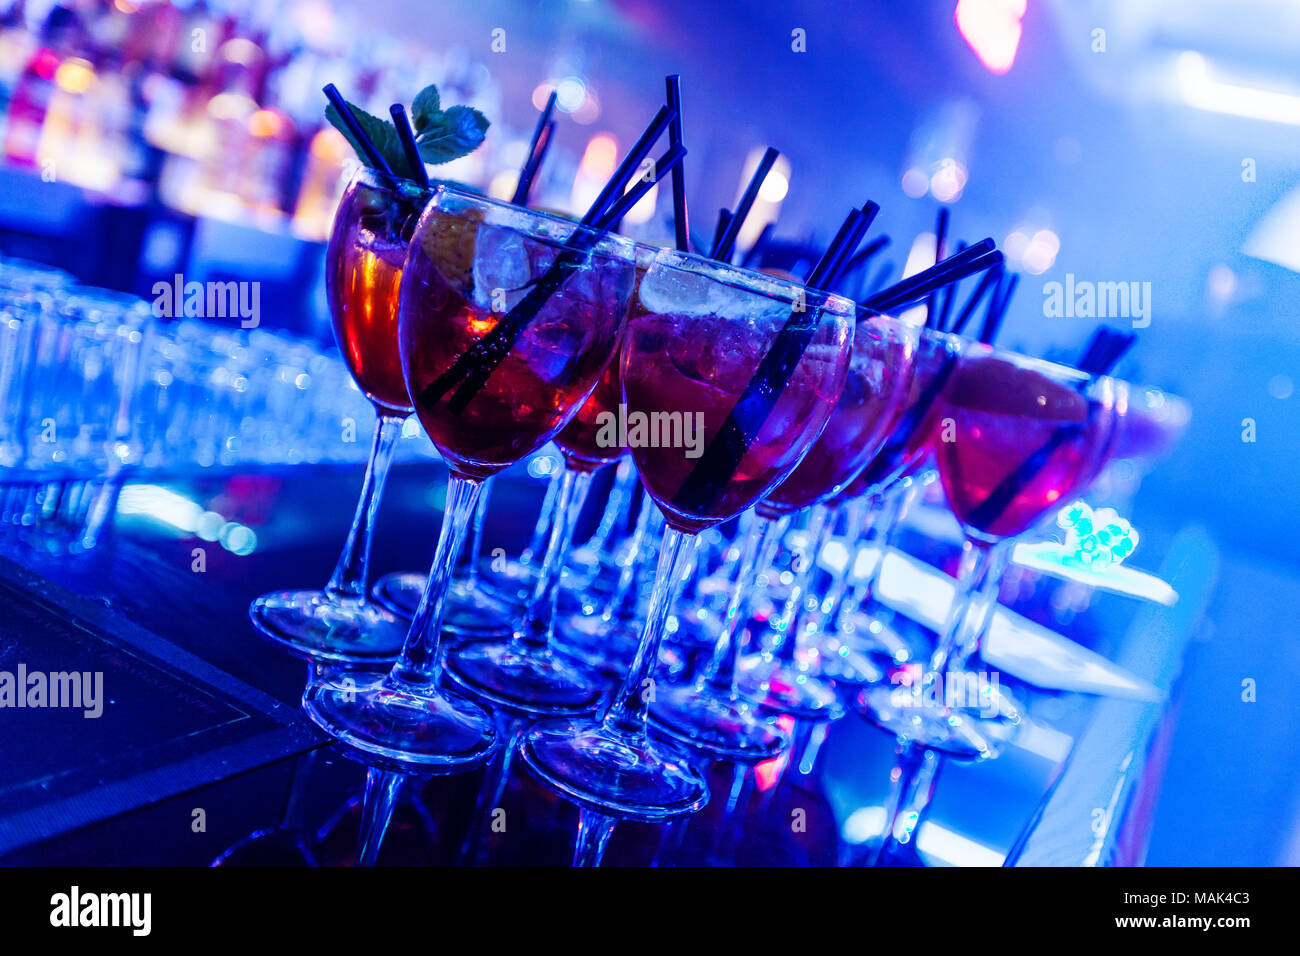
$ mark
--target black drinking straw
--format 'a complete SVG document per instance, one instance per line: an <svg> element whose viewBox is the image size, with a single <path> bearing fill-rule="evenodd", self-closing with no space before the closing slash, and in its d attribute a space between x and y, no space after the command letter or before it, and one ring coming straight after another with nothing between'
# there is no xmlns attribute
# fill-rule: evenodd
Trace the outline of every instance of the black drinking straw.
<svg viewBox="0 0 1300 956"><path fill-rule="evenodd" d="M1076 366L1079 370L1096 375L1107 374L1134 343L1137 337L1131 333L1121 333L1100 325L1095 332L1086 351Z"/></svg>
<svg viewBox="0 0 1300 956"><path fill-rule="evenodd" d="M863 304L869 308L881 311L891 311L916 302L928 296L931 292L978 272L1001 265L1003 259L1002 254L995 250L990 252L960 261L954 256L937 266L924 271L870 297Z"/></svg>
<svg viewBox="0 0 1300 956"><path fill-rule="evenodd" d="M879 205L869 200L859 211L859 216L835 263L831 268L825 280L827 291L833 291L842 281L851 255L857 248L878 214L880 209Z"/></svg>
<svg viewBox="0 0 1300 956"><path fill-rule="evenodd" d="M514 205L527 206L528 196L534 178L549 143L550 136L546 131L550 128L551 118L558 96L557 91L552 90L539 117L522 166L516 188L511 201Z"/></svg>
<svg viewBox="0 0 1300 956"><path fill-rule="evenodd" d="M719 210L719 212L712 241L710 246L709 253L709 258L717 258L714 252L718 247L732 217L731 211L724 207Z"/></svg>
<svg viewBox="0 0 1300 956"><path fill-rule="evenodd" d="M953 277L962 278L957 274L969 263L994 252L994 244L992 238L986 238L937 264L902 280L874 295L863 304L873 308L879 308L875 301L895 300L905 295L910 297L905 301L910 301L916 291L925 287L924 291L929 291L929 284L938 280L955 281ZM962 275L970 275L969 270ZM946 282L940 281L940 286Z"/></svg>
<svg viewBox="0 0 1300 956"><path fill-rule="evenodd" d="M741 229L758 195L760 189L780 154L778 150L768 147L756 168L726 228L711 253L711 257L723 261L729 261L733 253Z"/></svg>
<svg viewBox="0 0 1300 956"><path fill-rule="evenodd" d="M864 209L854 209L847 220L852 224L827 262L816 288L830 292L841 273L844 263L860 241L866 230L868 215Z"/></svg>
<svg viewBox="0 0 1300 956"><path fill-rule="evenodd" d="M433 404L454 388L454 392L447 401L447 408L454 414L461 414L505 357L524 330L559 287L586 262L588 253L602 235L592 227L608 213L611 203L623 193L630 179L656 141L662 136L672 116L672 112L665 107L660 110L586 213L575 231L550 267L535 281L521 300L498 322L494 328L458 357L446 371L421 391L420 402Z"/></svg>
<svg viewBox="0 0 1300 956"><path fill-rule="evenodd" d="M1013 295L1020 280L1020 276L1016 272L1008 275L1005 287L1002 292L999 301L999 307L1000 318L1005 315L1009 307Z"/></svg>
<svg viewBox="0 0 1300 956"><path fill-rule="evenodd" d="M988 269L983 275L977 287L966 303L948 331L956 335L961 335L987 292L996 285L997 277L997 269Z"/></svg>
<svg viewBox="0 0 1300 956"><path fill-rule="evenodd" d="M398 136L406 159L412 170L412 179L419 185L426 188L429 186L429 179L404 107L399 103L395 103L390 106L390 115L397 130Z"/></svg>
<svg viewBox="0 0 1300 956"><path fill-rule="evenodd" d="M556 126L555 120L551 120L546 124L531 163L525 171L521 173L522 178L516 189L516 195L522 193L521 200L515 205L528 206L532 187L553 139Z"/></svg>
<svg viewBox="0 0 1300 956"><path fill-rule="evenodd" d="M844 245L863 214L857 209L853 209L846 217L820 259L814 264L805 280L805 285L810 288L821 288L826 276L842 255Z"/></svg>
<svg viewBox="0 0 1300 956"><path fill-rule="evenodd" d="M1007 279L1005 273L1005 264L997 269L997 278L991 294L978 337L978 341L991 345L1000 327L1003 314L1000 304Z"/></svg>
<svg viewBox="0 0 1300 956"><path fill-rule="evenodd" d="M991 345L996 337L1007 311L1012 293L1018 281L1018 277L1014 275L1004 276L1005 269L1003 265L999 270L999 284L991 298L985 321L979 336L979 342Z"/></svg>
<svg viewBox="0 0 1300 956"><path fill-rule="evenodd" d="M938 315L934 317L934 322L930 321L932 315L927 313L927 325L942 331L946 329L956 295L958 283L951 283L942 290L942 300L938 310ZM965 251L966 243L959 242L957 252Z"/></svg>
<svg viewBox="0 0 1300 956"><path fill-rule="evenodd" d="M950 214L948 207L942 205L938 210L936 226L935 260L936 264L942 260L946 253L947 236Z"/></svg>
<svg viewBox="0 0 1300 956"><path fill-rule="evenodd" d="M627 184L655 144L669 126L674 115L674 111L665 106L660 109L650 124L627 154L611 178L581 220L582 225L590 227L607 212L609 207L623 192Z"/></svg>
<svg viewBox="0 0 1300 956"><path fill-rule="evenodd" d="M937 214L935 232L935 249L934 260L937 265L944 257L946 250L946 243L949 220L949 209L945 206L940 206ZM927 325L933 325L931 318L936 311L937 299L937 293L931 293L927 300Z"/></svg>
<svg viewBox="0 0 1300 956"><path fill-rule="evenodd" d="M870 306L880 311L896 311L922 302L933 292L968 276L994 267L1002 261L1002 253L995 251L965 264L954 270L942 275L937 275L920 286L912 288L907 292L891 296L886 296L880 293L870 298Z"/></svg>
<svg viewBox="0 0 1300 956"><path fill-rule="evenodd" d="M679 167L687 152L685 148L679 145L672 145L655 163L652 177L648 179L641 178L609 207L608 212L597 221L597 228L612 228L612 224L621 220L626 214L664 175L669 174Z"/></svg>
<svg viewBox="0 0 1300 956"><path fill-rule="evenodd" d="M684 179L684 167L679 164L672 169L672 194L674 214L674 224L676 248L681 252L690 252L689 224ZM666 77L666 104L675 114L669 126L670 145L684 147L683 121L682 117L680 76L675 73Z"/></svg>
<svg viewBox="0 0 1300 956"><path fill-rule="evenodd" d="M1087 371L1100 353L1103 347L1103 343L1108 336L1109 330L1106 326L1098 326L1090 340L1088 345L1083 354L1076 364L1077 368L1083 371Z"/></svg>
<svg viewBox="0 0 1300 956"><path fill-rule="evenodd" d="M351 109L334 84L330 83L323 87L323 91L366 156L368 164L374 169L392 179L397 178L380 152L361 127Z"/></svg>

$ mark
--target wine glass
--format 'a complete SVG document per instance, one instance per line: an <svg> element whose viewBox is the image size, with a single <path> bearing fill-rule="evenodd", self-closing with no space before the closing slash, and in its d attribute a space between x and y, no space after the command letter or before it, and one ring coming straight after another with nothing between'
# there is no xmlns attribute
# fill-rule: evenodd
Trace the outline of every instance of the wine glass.
<svg viewBox="0 0 1300 956"><path fill-rule="evenodd" d="M646 718L657 692L652 676L684 559L695 533L740 514L791 473L824 426L839 397L849 363L853 334L853 308L847 300L806 290L796 284L687 253L661 249L640 282L622 347L622 371L630 451L647 491L666 518L654 586L635 658L602 719L543 722L526 734L521 751L528 767L548 786L584 810L574 862L596 862L618 817L655 821L693 812L707 802L708 788L698 771L671 745L650 740Z"/></svg>
<svg viewBox="0 0 1300 956"><path fill-rule="evenodd" d="M823 619L826 626L807 620L809 602L805 596L807 582L799 582L778 619L782 628L779 646L741 661L741 692L774 709L787 708L786 712L813 712L829 701L828 688L812 681L811 672L824 670L823 662L835 661L835 677L861 683L884 676L871 658L880 654L889 659L902 641L888 629L886 621L862 620L842 615L842 607L850 566L846 568ZM907 386L898 413L885 439L854 479L827 502L838 511L857 499L867 504L859 513L872 524L873 538L884 544L903 507L903 497L894 490L924 461L935 425L938 399L966 342L954 335L923 329L919 333ZM884 554L884 549L859 592L868 595L877 581ZM794 652L802 640L812 652L811 659L797 658ZM856 545L855 514L850 510L850 545ZM830 522L816 522L824 535L830 531ZM844 655L851 635L854 658ZM817 555L822 548L814 542Z"/></svg>
<svg viewBox="0 0 1300 956"><path fill-rule="evenodd" d="M402 646L407 622L368 598L368 566L375 518L404 419L411 413L411 402L402 378L397 338L398 293L409 240L431 191L410 181L391 178L364 167L352 177L337 208L326 253L326 293L337 342L357 385L375 407L378 418L361 493L349 533L334 572L322 591L278 591L258 597L248 609L253 623L263 635L308 659L362 664L392 661Z"/></svg>
<svg viewBox="0 0 1300 956"><path fill-rule="evenodd" d="M999 583L1014 541L1052 511L1084 491L1112 453L1126 408L1127 388L1121 381L970 342L965 347L939 398L933 447L942 487L966 537L954 602L926 673L906 664L890 673L890 683L866 688L858 697L858 706L879 726L917 744L968 758L989 756L1020 716L988 675L970 670L967 662L978 655L996 609Z"/></svg>
<svg viewBox="0 0 1300 956"><path fill-rule="evenodd" d="M439 690L441 616L454 559L473 514L482 481L532 453L555 436L592 392L613 356L626 315L633 282L634 245L629 241L553 216L444 187L437 187L414 232L402 280L398 325L402 373L420 422L451 470L442 525L427 586L396 665L381 681L363 690L320 680L306 691L302 704L313 721L348 745L400 768L462 766L487 760L496 745L496 732L488 715L468 701L453 700Z"/></svg>
<svg viewBox="0 0 1300 956"><path fill-rule="evenodd" d="M611 361L593 392L553 440L565 457L549 539L529 603L509 642L463 644L447 653L446 675L467 693L496 707L533 716L573 715L594 711L605 687L599 676L570 663L551 649L562 575L568 557L577 520L583 509L595 470L618 459L623 452L615 422L622 392L618 361Z"/></svg>
<svg viewBox="0 0 1300 956"><path fill-rule="evenodd" d="M786 744L786 736L772 723L755 714L753 704L739 693L736 681L742 634L750 618L750 600L760 574L768 571L781 519L826 501L842 490L877 452L894 420L910 379L917 334L916 327L891 318L864 314L858 319L846 381L827 424L793 472L757 504L758 521L752 522L720 635L711 659L693 682L661 690L651 708L650 719L657 730L716 757L753 762L774 756ZM771 665L760 680L751 667L750 680L762 686L757 700L770 713L796 712L800 716L822 716L837 703L833 689L806 675L793 686L801 696L785 691L781 679L793 669L793 660L775 654L765 658ZM797 593L804 593L825 534L812 530L812 559L798 575ZM824 512L817 510L812 519L815 528L831 528ZM792 648L795 640L792 633L785 642Z"/></svg>

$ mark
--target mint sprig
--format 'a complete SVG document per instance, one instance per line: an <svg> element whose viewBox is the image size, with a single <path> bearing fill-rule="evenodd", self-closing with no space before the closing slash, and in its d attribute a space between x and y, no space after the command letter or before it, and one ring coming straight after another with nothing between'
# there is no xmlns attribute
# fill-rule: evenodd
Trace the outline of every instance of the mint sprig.
<svg viewBox="0 0 1300 956"><path fill-rule="evenodd" d="M453 106L444 111L440 106L440 95L435 85L428 85L416 95L411 108L412 123L420 156L425 163L432 165L444 164L473 152L483 141L490 123L479 110L463 106ZM406 158L396 128L390 120L374 116L354 104L348 103L358 122L395 174L407 178L414 178L414 172ZM325 111L326 119L345 136L362 162L369 165L366 155L331 103Z"/></svg>

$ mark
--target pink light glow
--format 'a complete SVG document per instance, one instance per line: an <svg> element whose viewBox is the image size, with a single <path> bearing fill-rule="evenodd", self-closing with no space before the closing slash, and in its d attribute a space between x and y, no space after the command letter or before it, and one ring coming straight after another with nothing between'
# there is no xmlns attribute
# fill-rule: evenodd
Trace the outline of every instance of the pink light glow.
<svg viewBox="0 0 1300 956"><path fill-rule="evenodd" d="M779 781L786 762L790 759L790 752L786 751L777 756L761 762L755 765L754 770L756 786L759 792L766 792L776 785ZM788 715L783 715L775 722L788 734L793 734L794 720Z"/></svg>
<svg viewBox="0 0 1300 956"><path fill-rule="evenodd" d="M992 72L999 75L1007 73L1013 65L1022 33L1021 19L1026 11L1026 0L959 0L954 13L954 20L962 36L983 64Z"/></svg>

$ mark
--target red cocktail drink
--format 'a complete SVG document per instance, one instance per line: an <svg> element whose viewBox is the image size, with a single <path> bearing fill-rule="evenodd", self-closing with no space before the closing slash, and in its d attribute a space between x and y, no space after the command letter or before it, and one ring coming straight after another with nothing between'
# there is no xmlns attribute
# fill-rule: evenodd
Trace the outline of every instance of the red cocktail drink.
<svg viewBox="0 0 1300 956"><path fill-rule="evenodd" d="M992 356L976 353L963 359L949 383L940 404L941 429L951 419L951 434L940 434L934 445L941 480L954 514L972 536L990 540L1015 536L1027 530L1054 506L1068 502L1101 466L1100 457L1111 435L1111 408L1103 397L1090 397L1072 382L1051 379L1031 366L1019 366Z"/></svg>
<svg viewBox="0 0 1300 956"><path fill-rule="evenodd" d="M670 526L692 533L738 515L788 476L823 429L838 400L846 375L851 333L843 315L844 301L809 294L787 281L711 264L712 276L681 254L663 254L641 284L624 343L622 370L630 450L647 491L661 507Z"/></svg>
<svg viewBox="0 0 1300 956"><path fill-rule="evenodd" d="M563 453L569 466L582 470L594 470L619 458L624 450L618 438L617 417L622 397L621 362L617 356L609 364L596 387L572 419L555 437L555 443Z"/></svg>
<svg viewBox="0 0 1300 956"><path fill-rule="evenodd" d="M421 244L408 258L402 290L398 332L403 372L421 424L454 471L481 480L521 459L552 439L577 411L613 359L632 284L632 264L600 249L574 257L558 238L576 225L535 212L529 215L549 225L554 237L523 238L511 228L431 206L421 223ZM544 275L563 268L571 274L521 322L520 306ZM491 365L481 384L460 370Z"/></svg>
<svg viewBox="0 0 1300 956"><path fill-rule="evenodd" d="M886 317L863 317L856 326L853 347L853 355L841 395L821 435L789 477L769 493L759 505L760 512L770 517L788 514L819 503L840 493L876 454L898 418L899 405L910 381L917 337L915 328Z"/></svg>
<svg viewBox="0 0 1300 956"><path fill-rule="evenodd" d="M876 494L914 469L924 458L935 436L940 396L948 379L955 370L964 341L952 335L923 330L917 347L905 398L883 444L863 469L834 500L844 502L865 494Z"/></svg>
<svg viewBox="0 0 1300 956"><path fill-rule="evenodd" d="M408 194L358 178L346 189L335 217L327 250L326 292L335 334L344 357L361 390L384 412L409 414L411 404L401 374L397 335L398 296L402 272L410 237L428 194L424 190Z"/></svg>

